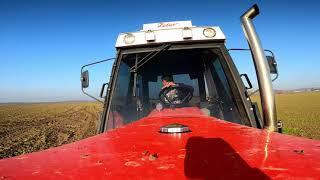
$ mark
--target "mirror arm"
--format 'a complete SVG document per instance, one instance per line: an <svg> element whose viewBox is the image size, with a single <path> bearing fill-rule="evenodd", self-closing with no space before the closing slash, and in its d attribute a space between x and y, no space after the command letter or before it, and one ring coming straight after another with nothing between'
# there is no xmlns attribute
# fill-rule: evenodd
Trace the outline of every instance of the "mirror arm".
<svg viewBox="0 0 320 180"><path fill-rule="evenodd" d="M95 62L88 64L85 65L81 67L81 76L85 67L100 63L111 60L113 60L116 58L109 58L111 59L107 59ZM81 89L84 94L103 104L104 104L104 101L102 101L98 99L84 91L84 89L81 85Z"/></svg>
<svg viewBox="0 0 320 180"><path fill-rule="evenodd" d="M81 74L84 68L85 67L89 66L100 63L111 60L114 60L116 58L111 58L107 59L95 62L88 64L87 64L83 66L82 65L81 72Z"/></svg>
<svg viewBox="0 0 320 180"><path fill-rule="evenodd" d="M273 83L277 78L278 80L279 75L278 71L276 75L272 80Z"/></svg>
<svg viewBox="0 0 320 180"><path fill-rule="evenodd" d="M244 48L230 48L232 49L228 49L228 51L249 51L252 49ZM272 55L271 56L275 58L274 54L271 50L267 49L263 50L267 52L268 52ZM250 93L249 92L249 96L250 96L258 92L259 90L259 88L255 90ZM277 78L278 80L279 74L279 72L278 71L276 75L272 80L273 83Z"/></svg>
<svg viewBox="0 0 320 180"><path fill-rule="evenodd" d="M268 49L263 50L270 53L273 58L274 56L274 60L275 58L274 53L270 50Z"/></svg>
<svg viewBox="0 0 320 180"><path fill-rule="evenodd" d="M228 49L228 51L251 51L251 49L245 48L232 48ZM274 59L275 59L275 55L274 54L271 50L267 49L263 50L266 52L269 52ZM272 81L272 82L276 80L278 77L278 71L276 75L276 76Z"/></svg>
<svg viewBox="0 0 320 180"><path fill-rule="evenodd" d="M86 95L94 99L103 104L104 104L104 101L102 101L89 94L85 92L83 86L82 88L82 92Z"/></svg>
<svg viewBox="0 0 320 180"><path fill-rule="evenodd" d="M255 90L250 93L249 94L250 97L252 95L259 91L259 88ZM279 73L277 73L275 78L272 79L272 83L273 82L277 79L278 79L279 75Z"/></svg>
<svg viewBox="0 0 320 180"><path fill-rule="evenodd" d="M228 51L251 51L251 49L245 48L232 48L228 49ZM271 53L271 56L275 57L273 52L272 51L268 49L264 49L264 51Z"/></svg>

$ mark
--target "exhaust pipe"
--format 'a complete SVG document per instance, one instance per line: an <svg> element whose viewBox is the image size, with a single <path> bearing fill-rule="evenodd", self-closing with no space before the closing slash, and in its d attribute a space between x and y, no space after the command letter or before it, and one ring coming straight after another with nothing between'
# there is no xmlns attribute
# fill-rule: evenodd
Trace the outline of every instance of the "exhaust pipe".
<svg viewBox="0 0 320 180"><path fill-rule="evenodd" d="M255 30L252 20L254 18L259 14L259 7L255 4L241 16L242 27L245 35L250 47L253 58L254 63L260 91L261 103L263 112L263 116L265 127L270 131L277 131L276 124L277 126L276 119L277 119L276 115L276 111L274 95L273 91L271 78L269 73L270 72L267 60L259 38Z"/></svg>

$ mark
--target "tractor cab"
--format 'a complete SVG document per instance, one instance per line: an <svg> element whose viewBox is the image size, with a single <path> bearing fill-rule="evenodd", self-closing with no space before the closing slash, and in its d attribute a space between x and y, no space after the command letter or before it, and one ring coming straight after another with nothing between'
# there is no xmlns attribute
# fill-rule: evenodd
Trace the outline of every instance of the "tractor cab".
<svg viewBox="0 0 320 180"><path fill-rule="evenodd" d="M20 156L0 161L0 179L157 179L313 179L319 177L320 158L319 153L319 141L273 133L276 123L274 99L270 74L277 72L274 58L266 57L251 20L259 13L258 7L254 6L240 17L253 59L258 82L262 110L261 117L256 105L251 101L250 94L256 91L247 92L251 86L246 75L240 75L225 45L225 37L219 27L197 27L186 21L146 24L141 31L120 34L116 43L117 55L115 59L96 62L83 66L81 72L82 91L103 103L103 110L101 114L97 133L108 132L69 144L39 152ZM113 62L112 70L109 82L102 85L100 99L89 92L89 67L101 62ZM96 84L94 71L90 71L90 87ZM255 128L264 128L268 130L259 130ZM107 79L106 74L97 74L103 76ZM244 85L245 80L248 85Z"/></svg>
<svg viewBox="0 0 320 180"><path fill-rule="evenodd" d="M181 117L210 116L222 120L258 128L263 128L268 124L260 115L257 105L252 103L247 90L225 44L226 39L224 34L219 27L208 26L194 27L191 21L177 21L148 24L144 24L142 30L137 32L121 33L118 37L116 43L117 56L114 61L109 83L104 84L100 95L104 98L104 109L100 117L98 133L123 126L146 117ZM86 67L95 63L82 67L82 91L89 85L88 71L84 71ZM104 85L108 86L105 94ZM249 84L251 82L246 78Z"/></svg>

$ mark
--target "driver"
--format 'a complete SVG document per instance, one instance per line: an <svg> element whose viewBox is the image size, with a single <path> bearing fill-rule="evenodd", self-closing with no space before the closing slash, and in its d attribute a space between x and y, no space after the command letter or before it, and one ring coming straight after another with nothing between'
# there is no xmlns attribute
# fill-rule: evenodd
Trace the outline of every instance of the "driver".
<svg viewBox="0 0 320 180"><path fill-rule="evenodd" d="M183 106L187 104L190 100L192 98L194 89L193 88L192 86L186 85L182 83L175 83L173 79L172 75L163 75L161 78L163 86L161 91L160 93L160 97L165 105Z"/></svg>

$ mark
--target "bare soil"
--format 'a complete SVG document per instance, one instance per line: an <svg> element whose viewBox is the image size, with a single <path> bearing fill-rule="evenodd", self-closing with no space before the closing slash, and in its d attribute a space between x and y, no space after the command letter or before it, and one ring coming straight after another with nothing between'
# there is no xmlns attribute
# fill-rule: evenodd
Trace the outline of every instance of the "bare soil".
<svg viewBox="0 0 320 180"><path fill-rule="evenodd" d="M0 104L0 159L37 151L65 144L86 138L95 135L98 118L98 112L102 110L102 104L91 102L77 102L69 103L47 103L25 104ZM294 94L284 94L276 95L278 118L283 121L284 127L284 133L287 134L320 140L320 93L298 93ZM258 97L253 97L253 100L258 100Z"/></svg>
<svg viewBox="0 0 320 180"><path fill-rule="evenodd" d="M48 103L26 104L4 104L0 105L0 159L37 151L69 143L95 135L98 118L98 112L101 111L102 106L100 104L88 102L82 103L77 102L73 103L67 102L69 103Z"/></svg>

